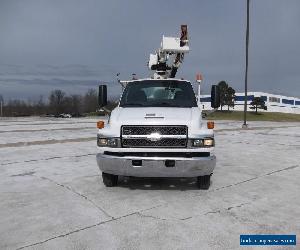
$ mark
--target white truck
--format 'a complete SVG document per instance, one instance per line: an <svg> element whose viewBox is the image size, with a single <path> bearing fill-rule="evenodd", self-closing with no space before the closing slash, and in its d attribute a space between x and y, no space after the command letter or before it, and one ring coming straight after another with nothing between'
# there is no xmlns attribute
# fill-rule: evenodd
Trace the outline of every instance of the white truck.
<svg viewBox="0 0 300 250"><path fill-rule="evenodd" d="M184 58L184 54L189 51L187 31L187 25L182 25L180 38L168 37L163 37L161 46L155 54L150 55L149 68L155 72L152 78L136 79L128 81L120 81L123 87L123 91L118 105L111 113L107 125L102 121L98 122L97 144L100 152L96 156L98 166L102 173L103 183L109 187L118 185L118 176L151 177L197 177L197 184L200 189L208 189L210 185L210 179L216 164L216 157L214 153L214 135L212 122L204 123L202 119L202 110L200 100L200 80L197 99L190 81L175 78L177 70ZM105 108L107 104L107 85L99 85L99 106ZM211 104L213 108L218 108L220 104L218 86L212 86ZM172 66L167 65L169 59L173 59Z"/></svg>

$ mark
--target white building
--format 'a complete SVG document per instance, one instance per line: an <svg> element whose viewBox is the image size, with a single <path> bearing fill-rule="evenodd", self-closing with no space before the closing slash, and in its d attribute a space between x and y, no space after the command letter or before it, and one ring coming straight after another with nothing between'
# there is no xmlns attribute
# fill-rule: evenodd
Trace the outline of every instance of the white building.
<svg viewBox="0 0 300 250"><path fill-rule="evenodd" d="M248 110L250 110L250 104L254 97L262 97L267 107L267 110L263 110L259 109L259 112L274 112L291 113L300 114L300 99L295 97L291 97L279 95L271 94L263 92L248 92L248 96L247 100L248 106ZM230 107L230 110L240 111L244 111L244 103L245 97L244 93L236 93L235 102L234 108ZM201 100L203 107L203 109L208 110L212 109L210 105L210 95L201 95ZM225 105L222 109L226 110L229 108Z"/></svg>

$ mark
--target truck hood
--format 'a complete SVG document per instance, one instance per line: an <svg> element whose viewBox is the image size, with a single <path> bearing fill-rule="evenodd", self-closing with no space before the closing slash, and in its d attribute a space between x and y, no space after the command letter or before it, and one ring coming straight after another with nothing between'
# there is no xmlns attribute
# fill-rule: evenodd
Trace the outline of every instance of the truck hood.
<svg viewBox="0 0 300 250"><path fill-rule="evenodd" d="M171 107L173 108L167 107L147 107L145 108L116 108L113 112L111 117L111 121L125 125L146 125L148 124L153 125L157 124L164 125L171 125L175 124L180 125L184 124L185 125L189 125L192 119L193 108L177 108Z"/></svg>

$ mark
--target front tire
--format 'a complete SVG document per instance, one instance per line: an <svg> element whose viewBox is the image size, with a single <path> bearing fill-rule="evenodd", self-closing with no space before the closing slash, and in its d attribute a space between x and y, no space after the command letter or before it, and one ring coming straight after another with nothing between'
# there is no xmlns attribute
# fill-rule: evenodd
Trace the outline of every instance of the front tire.
<svg viewBox="0 0 300 250"><path fill-rule="evenodd" d="M117 185L118 181L118 175L116 175L105 173L103 171L102 176L103 182L106 187L112 187Z"/></svg>
<svg viewBox="0 0 300 250"><path fill-rule="evenodd" d="M207 175L203 176L198 176L197 179L197 184L199 189L204 190L208 190L210 186L210 179L211 175Z"/></svg>

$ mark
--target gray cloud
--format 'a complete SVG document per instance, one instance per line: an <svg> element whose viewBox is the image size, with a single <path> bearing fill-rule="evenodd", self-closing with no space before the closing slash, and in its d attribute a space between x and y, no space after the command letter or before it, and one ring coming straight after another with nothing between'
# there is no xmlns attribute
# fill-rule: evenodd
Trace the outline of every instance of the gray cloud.
<svg viewBox="0 0 300 250"><path fill-rule="evenodd" d="M111 66L105 65L101 65L101 67L97 68L90 66L77 64L69 65L62 65L60 66L44 64L27 66L29 65L14 65L0 64L0 76L11 78L16 76L29 77L44 77L48 78L54 77L75 78L73 77L82 78L98 78L110 76L116 73Z"/></svg>
<svg viewBox="0 0 300 250"><path fill-rule="evenodd" d="M243 91L245 56L245 25L246 1L237 0L217 1L207 0L186 2L177 0L173 1L116 1L42 0L29 0L25 1L9 0L0 0L0 79L0 92L6 97L16 97L25 98L35 96L57 87L63 88L65 91L78 93L101 82L113 82L117 72L121 72L121 76L127 80L134 72L140 77L149 76L146 65L148 55L158 47L162 35L178 35L180 24L189 24L191 50L177 76L193 80L198 70L204 74L204 91L208 91L210 85L224 79L238 91ZM251 0L249 91L262 91L280 93L293 96L300 96L300 49L300 30L298 26L300 22L300 2L296 0ZM116 93L117 89L112 88Z"/></svg>
<svg viewBox="0 0 300 250"><path fill-rule="evenodd" d="M42 95L46 100L48 97L50 92L55 89L60 89L70 94L77 94L84 95L88 89L97 89L99 84L107 84L109 92L109 97L113 99L118 98L121 91L121 85L116 82L100 82L97 80L87 80L69 79L69 80L57 78L49 79L39 79L37 78L28 80L12 78L13 79L6 79L0 78L0 84L5 90L6 96L5 100L13 99L15 98L36 100Z"/></svg>

